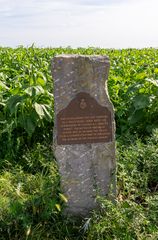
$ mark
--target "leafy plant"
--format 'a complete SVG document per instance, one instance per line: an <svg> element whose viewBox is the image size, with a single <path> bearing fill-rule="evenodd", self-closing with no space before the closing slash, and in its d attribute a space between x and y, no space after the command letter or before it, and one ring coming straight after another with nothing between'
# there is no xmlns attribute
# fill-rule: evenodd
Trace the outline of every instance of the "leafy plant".
<svg viewBox="0 0 158 240"><path fill-rule="evenodd" d="M33 45L27 48L21 46L17 48L0 48L0 240L24 240L29 239L74 240L129 239L145 240L150 239L158 240L158 199L157 195L158 187L158 131L158 49L124 49L120 50L95 48L91 47L74 49L70 48L37 48ZM57 166L52 149L52 139L54 120L54 113L53 80L51 74L51 60L55 54L109 55L111 65L108 80L108 86L110 98L115 108L117 151L117 186L118 194L115 204L104 198L97 197L100 204L100 210L94 211L90 218L82 219L67 218L62 213L63 205L67 200L61 191L59 182L60 180Z"/></svg>

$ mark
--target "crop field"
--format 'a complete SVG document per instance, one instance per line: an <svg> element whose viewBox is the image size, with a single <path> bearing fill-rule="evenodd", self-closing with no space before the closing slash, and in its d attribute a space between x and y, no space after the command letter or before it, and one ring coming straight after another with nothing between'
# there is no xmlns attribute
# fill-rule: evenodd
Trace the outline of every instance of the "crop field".
<svg viewBox="0 0 158 240"><path fill-rule="evenodd" d="M158 240L158 234L158 49L129 49L123 50L92 48L80 48L76 49L66 48L37 48L33 46L26 48L21 46L14 49L0 47L0 240L102 240L149 240ZM60 178L56 161L53 154L52 145L54 115L53 80L51 74L51 60L55 55L64 53L95 55L108 55L111 63L108 81L109 94L115 110L116 130L117 186L117 197L114 203L105 198L97 197L101 209L92 212L87 218L81 219L66 218L63 214L64 205L67 200L60 190Z"/></svg>

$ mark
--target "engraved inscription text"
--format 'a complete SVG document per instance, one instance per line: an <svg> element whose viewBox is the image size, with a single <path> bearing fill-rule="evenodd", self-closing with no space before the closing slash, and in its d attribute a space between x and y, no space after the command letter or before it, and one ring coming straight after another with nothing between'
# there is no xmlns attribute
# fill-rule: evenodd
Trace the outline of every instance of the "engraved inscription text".
<svg viewBox="0 0 158 240"><path fill-rule="evenodd" d="M108 125L107 116L83 116L81 117L66 117L61 118L60 127L62 128L62 132L61 136L60 136L63 142L66 141L72 141L83 140L81 141L88 140L98 139L99 140L108 138L108 137L110 133L108 130Z"/></svg>

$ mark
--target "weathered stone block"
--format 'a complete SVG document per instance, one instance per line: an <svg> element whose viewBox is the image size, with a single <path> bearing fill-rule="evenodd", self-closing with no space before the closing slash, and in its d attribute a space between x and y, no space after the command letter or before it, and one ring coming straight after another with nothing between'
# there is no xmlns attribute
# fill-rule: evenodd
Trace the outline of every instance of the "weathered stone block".
<svg viewBox="0 0 158 240"><path fill-rule="evenodd" d="M52 73L54 81L55 118L54 135L54 152L59 165L59 169L61 176L61 185L63 192L68 199L66 210L67 214L78 215L86 215L97 206L96 199L96 194L104 196L108 194L111 182L115 186L115 177L114 173L115 167L115 142L114 135L115 131L114 114L113 107L109 99L107 87L107 81L109 69L109 59L105 56L92 56L70 55L60 55L53 58L52 65Z"/></svg>

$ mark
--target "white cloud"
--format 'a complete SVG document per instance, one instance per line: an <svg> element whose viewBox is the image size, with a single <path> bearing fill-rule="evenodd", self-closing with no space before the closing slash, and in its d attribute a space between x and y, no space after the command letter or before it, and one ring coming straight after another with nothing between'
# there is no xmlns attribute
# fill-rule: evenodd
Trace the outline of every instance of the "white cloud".
<svg viewBox="0 0 158 240"><path fill-rule="evenodd" d="M36 14L50 10L65 10L69 8L74 8L81 7L85 8L89 6L89 7L93 7L97 8L97 7L109 5L123 2L126 0L22 0L24 1L18 0L0 0L0 4L1 6L0 11L2 14L2 16L4 12L4 16L11 16L15 17L24 15L25 16L32 14L36 15Z"/></svg>
<svg viewBox="0 0 158 240"><path fill-rule="evenodd" d="M23 44L27 45L33 42L40 46L66 46L70 45L73 47L87 46L110 47L120 48L125 47L157 47L158 43L158 35L157 28L158 16L157 14L158 4L157 0L133 0L123 1L112 0L113 4L105 4L111 1L95 0L69 0L71 1L65 0L29 0L25 1L17 0L12 1L6 0L0 0L1 7L0 14L1 28L0 45L6 45L15 46ZM95 3L99 3L96 7Z"/></svg>

